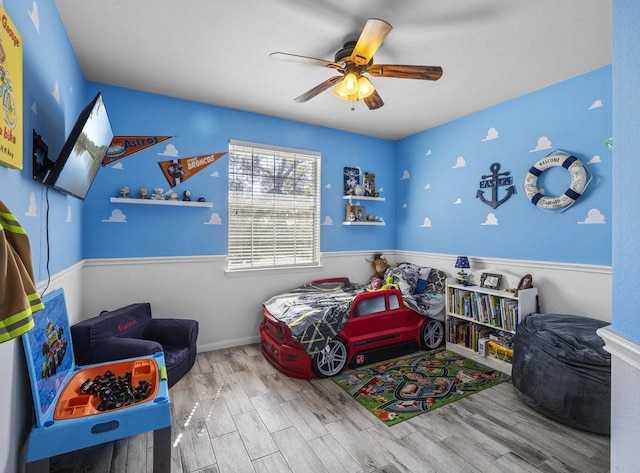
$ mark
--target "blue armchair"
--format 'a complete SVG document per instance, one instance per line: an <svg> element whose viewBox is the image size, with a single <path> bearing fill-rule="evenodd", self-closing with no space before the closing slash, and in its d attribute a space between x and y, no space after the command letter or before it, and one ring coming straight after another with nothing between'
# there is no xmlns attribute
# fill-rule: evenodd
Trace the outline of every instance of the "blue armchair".
<svg viewBox="0 0 640 473"><path fill-rule="evenodd" d="M195 362L197 351L198 322L194 320L170 318L152 318L150 303L137 303L111 311L104 311L100 315L80 322L71 326L71 331L76 364L83 365L149 355L159 351L164 352L169 389L191 369Z"/></svg>

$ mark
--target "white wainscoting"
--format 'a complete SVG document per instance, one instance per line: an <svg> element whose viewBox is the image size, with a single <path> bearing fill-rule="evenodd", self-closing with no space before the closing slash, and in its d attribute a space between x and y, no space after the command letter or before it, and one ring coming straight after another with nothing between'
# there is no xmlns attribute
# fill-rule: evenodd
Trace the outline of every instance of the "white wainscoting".
<svg viewBox="0 0 640 473"><path fill-rule="evenodd" d="M298 286L313 279L337 276L346 276L355 281L366 281L374 271L365 259L371 256L371 251L323 254L321 267L304 269L296 268L267 271L245 271L233 273L226 272L226 257L187 257L104 259L86 260L83 274L82 319L97 315L103 310L110 310L135 302L150 302L155 317L171 317L195 319L199 321L200 329L198 344L199 351L207 351L250 343L259 342L259 324L262 318L261 304L271 296Z"/></svg>
<svg viewBox="0 0 640 473"><path fill-rule="evenodd" d="M85 297L83 282L85 261L81 261L58 272L52 275L49 280L42 280L37 283L37 289L42 298L57 289L61 288L64 290L67 309L70 325L82 320L81 312L82 302Z"/></svg>
<svg viewBox="0 0 640 473"><path fill-rule="evenodd" d="M496 269L519 275L532 274L533 283L539 292L540 311L544 313L569 314L590 317L611 323L612 305L612 274L610 266L603 266L516 260L480 258L469 255L471 271L486 269ZM453 276L459 271L454 268L456 255L447 255L396 251L394 254L395 262L407 261L426 266L442 269Z"/></svg>
<svg viewBox="0 0 640 473"><path fill-rule="evenodd" d="M611 439L611 472L627 472L638 471L638 458L637 447L640 443L640 430L638 426L640 422L640 411L637 407L637 394L640 383L640 345L635 341L629 339L613 330L611 326L600 328L597 332L605 341L605 350L611 353Z"/></svg>
<svg viewBox="0 0 640 473"><path fill-rule="evenodd" d="M200 324L199 351L206 351L259 341L258 328L261 318L261 303L273 295L282 292L314 279L336 276L346 276L355 281L366 282L374 272L371 263L365 260L372 257L372 251L324 253L321 267L306 269L282 269L274 271L245 271L231 274L226 271L226 258L222 256L105 259L85 260L82 272L80 320L99 314L103 310L110 310L135 302L150 302L155 317L195 318ZM541 311L552 313L565 313L592 317L611 322L611 267L479 258L470 257L472 270L487 268L502 268L516 274L532 274L535 287L539 288ZM405 261L445 270L450 276L458 272L454 267L455 255L432 254L389 250L384 252L391 264ZM74 299L79 296L68 291L67 297Z"/></svg>

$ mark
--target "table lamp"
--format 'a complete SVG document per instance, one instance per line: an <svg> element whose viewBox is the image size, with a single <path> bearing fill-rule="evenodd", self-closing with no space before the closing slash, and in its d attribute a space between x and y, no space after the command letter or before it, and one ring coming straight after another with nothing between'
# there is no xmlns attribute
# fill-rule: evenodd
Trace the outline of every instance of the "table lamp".
<svg viewBox="0 0 640 473"><path fill-rule="evenodd" d="M469 274L464 271L465 269L469 269L470 267L469 261L467 256L458 256L455 263L455 268L461 269L457 274L457 279L460 284L468 285L469 284L468 280Z"/></svg>

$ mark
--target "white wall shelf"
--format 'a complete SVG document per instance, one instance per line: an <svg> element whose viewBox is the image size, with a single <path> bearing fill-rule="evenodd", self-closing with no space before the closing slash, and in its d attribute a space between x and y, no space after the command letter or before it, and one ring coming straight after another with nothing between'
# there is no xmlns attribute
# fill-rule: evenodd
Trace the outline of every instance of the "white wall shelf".
<svg viewBox="0 0 640 473"><path fill-rule="evenodd" d="M358 200L379 201L383 201L387 200L383 197L360 196L353 195L344 195L342 200L353 200L357 201Z"/></svg>
<svg viewBox="0 0 640 473"><path fill-rule="evenodd" d="M126 204L149 205L180 206L189 207L212 207L214 203L210 202L186 201L174 200L163 200L147 199L129 198L125 198L111 197L109 202L116 203Z"/></svg>
<svg viewBox="0 0 640 473"><path fill-rule="evenodd" d="M384 226L386 222L372 222L366 221L364 222L343 222L343 225L348 226Z"/></svg>

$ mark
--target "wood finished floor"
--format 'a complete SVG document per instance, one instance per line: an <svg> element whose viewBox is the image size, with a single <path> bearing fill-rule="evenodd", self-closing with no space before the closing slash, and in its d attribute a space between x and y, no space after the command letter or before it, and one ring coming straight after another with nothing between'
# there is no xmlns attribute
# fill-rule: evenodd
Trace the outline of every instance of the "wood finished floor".
<svg viewBox="0 0 640 473"><path fill-rule="evenodd" d="M172 413L172 473L328 473L351 472L384 473L414 472L419 473L530 473L534 472L591 473L609 472L610 438L569 428L544 417L521 402L511 383L504 383L391 427L386 426L328 379L304 381L287 377L276 370L265 360L256 344L208 352L199 354L194 369L170 390ZM55 457L51 461L51 473L152 473L152 432L118 441Z"/></svg>

